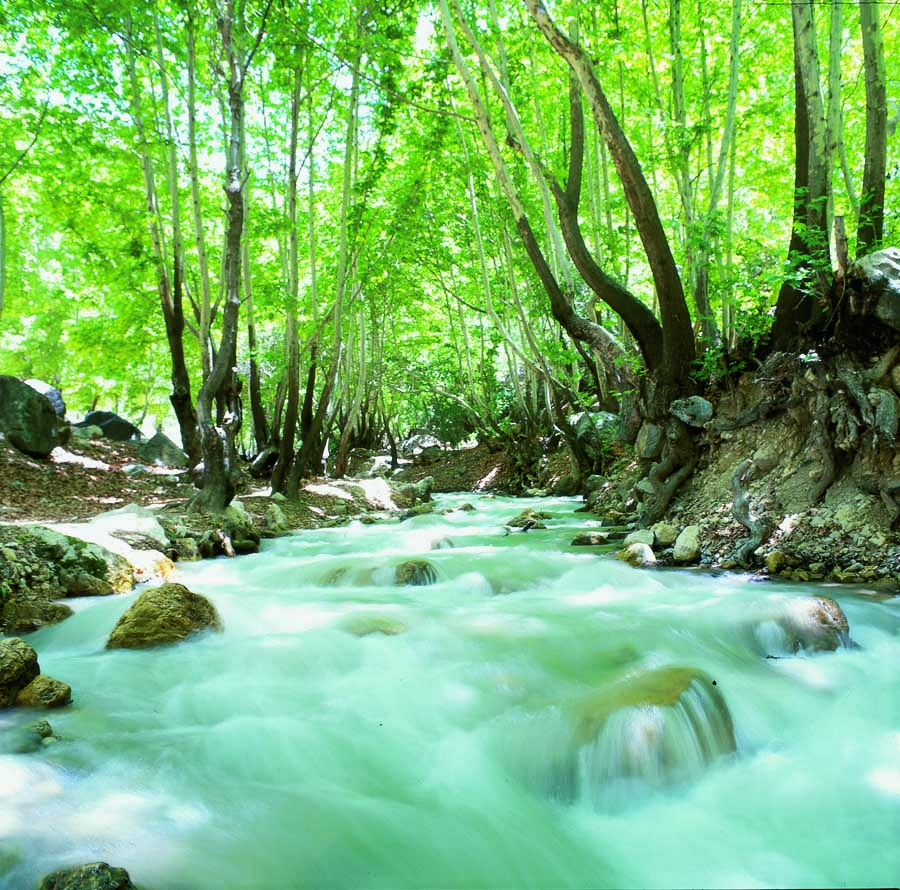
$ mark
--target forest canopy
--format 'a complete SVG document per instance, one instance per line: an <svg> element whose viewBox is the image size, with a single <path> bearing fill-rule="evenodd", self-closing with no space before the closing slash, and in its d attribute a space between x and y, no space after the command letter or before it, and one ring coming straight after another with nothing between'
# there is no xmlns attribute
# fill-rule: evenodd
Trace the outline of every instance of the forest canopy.
<svg viewBox="0 0 900 890"><path fill-rule="evenodd" d="M77 413L95 405L180 432L186 452L213 467L210 448L269 454L277 490L318 466L327 442L340 475L350 446L370 447L423 428L447 443L567 429L572 415L640 402L643 415L654 416L656 401L700 391L757 348L807 348L827 333L841 246L832 236L838 219L854 257L897 242L900 158L894 133L900 120L900 59L883 48L900 44L895 3L621 0L600 4L440 0L439 4L230 0L123 3L118 0L9 0L0 20L0 373L56 381Z"/></svg>

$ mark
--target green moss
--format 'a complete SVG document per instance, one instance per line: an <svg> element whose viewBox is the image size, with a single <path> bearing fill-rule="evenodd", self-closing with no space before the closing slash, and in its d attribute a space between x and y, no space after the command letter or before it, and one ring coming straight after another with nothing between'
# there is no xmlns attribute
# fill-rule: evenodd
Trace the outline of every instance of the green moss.
<svg viewBox="0 0 900 890"><path fill-rule="evenodd" d="M576 740L578 744L585 744L593 740L612 713L621 709L635 707L670 707L676 704L687 689L696 681L702 683L708 692L714 694L720 710L725 708L724 700L705 675L696 669L676 666L670 666L649 671L619 681L584 700L577 709L578 717Z"/></svg>

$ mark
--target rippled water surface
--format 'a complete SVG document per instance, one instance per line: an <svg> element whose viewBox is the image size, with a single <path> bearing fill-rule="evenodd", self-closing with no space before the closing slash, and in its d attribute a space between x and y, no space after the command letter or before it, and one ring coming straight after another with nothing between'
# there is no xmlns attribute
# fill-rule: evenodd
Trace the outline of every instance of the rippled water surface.
<svg viewBox="0 0 900 890"><path fill-rule="evenodd" d="M48 715L61 742L27 755L0 746L0 887L22 890L61 864L101 860L125 867L144 890L304 887L647 887L888 886L900 882L900 606L847 589L761 583L736 575L630 569L606 554L568 546L576 530L592 526L574 500L528 501L469 497L476 510L310 532L266 543L260 555L179 566L177 579L215 602L226 632L143 653L104 650L105 638L134 595L79 603L75 617L31 636L44 671L72 685L74 705ZM777 659L778 620L798 598L822 592L842 604L857 648ZM640 683L670 687L673 675L692 682L674 706L646 707L637 700ZM430 587L396 587L394 568L411 557L430 561L438 578ZM506 534L503 525L529 504L553 513L546 531ZM35 716L5 711L0 727L7 740ZM463 504L456 496L440 499L439 509ZM728 704L716 718L710 694Z"/></svg>

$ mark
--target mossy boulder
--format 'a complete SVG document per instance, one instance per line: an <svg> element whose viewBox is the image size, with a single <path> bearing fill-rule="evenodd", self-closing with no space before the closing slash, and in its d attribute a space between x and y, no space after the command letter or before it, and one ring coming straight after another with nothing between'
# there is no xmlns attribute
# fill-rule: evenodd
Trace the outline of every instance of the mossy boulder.
<svg viewBox="0 0 900 890"><path fill-rule="evenodd" d="M40 673L37 653L31 645L19 638L0 639L0 708L6 708L14 705L20 692L28 686Z"/></svg>
<svg viewBox="0 0 900 890"><path fill-rule="evenodd" d="M651 546L645 543L636 542L630 544L622 549L616 554L618 559L630 565L637 567L643 567L655 565L657 561Z"/></svg>
<svg viewBox="0 0 900 890"><path fill-rule="evenodd" d="M580 702L574 713L575 725L574 740L583 780L594 786L616 778L637 778L655 784L694 772L716 758L736 751L733 722L725 700L715 681L697 669L679 666L666 666L626 677ZM591 787L592 795L602 794L602 789Z"/></svg>
<svg viewBox="0 0 900 890"><path fill-rule="evenodd" d="M546 529L547 527L542 520L552 518L552 514L527 508L511 520L507 525L512 528L521 528L526 530L535 529Z"/></svg>
<svg viewBox="0 0 900 890"><path fill-rule="evenodd" d="M123 868L113 867L104 862L99 862L64 868L45 876L40 882L38 890L136 890L127 871Z"/></svg>
<svg viewBox="0 0 900 890"><path fill-rule="evenodd" d="M48 398L17 378L0 374L0 430L14 447L27 454L41 458L46 458L59 443L58 422L56 411Z"/></svg>
<svg viewBox="0 0 900 890"><path fill-rule="evenodd" d="M130 591L134 585L134 573L131 565L124 557L96 544L79 539L42 526L25 526L21 532L38 557L54 564L64 595L69 596L102 595Z"/></svg>
<svg viewBox="0 0 900 890"><path fill-rule="evenodd" d="M395 582L398 586L421 586L433 584L437 581L437 572L430 563L424 560L407 560L396 567L394 576Z"/></svg>
<svg viewBox="0 0 900 890"><path fill-rule="evenodd" d="M179 642L194 634L208 629L222 631L222 623L214 606L209 600L178 583L166 583L159 587L144 591L121 617L111 633L106 645L107 649L126 648L145 648Z"/></svg>
<svg viewBox="0 0 900 890"><path fill-rule="evenodd" d="M68 705L72 701L71 688L68 684L43 674L39 674L18 694L15 703L18 707L47 708L56 708Z"/></svg>

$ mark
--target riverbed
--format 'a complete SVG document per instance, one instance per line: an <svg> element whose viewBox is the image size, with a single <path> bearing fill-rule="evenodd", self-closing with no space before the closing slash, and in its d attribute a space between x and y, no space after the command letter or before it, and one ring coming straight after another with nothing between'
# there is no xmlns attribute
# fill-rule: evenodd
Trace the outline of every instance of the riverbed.
<svg viewBox="0 0 900 890"><path fill-rule="evenodd" d="M255 556L180 564L175 579L213 600L226 628L175 646L145 651L105 651L109 630L138 593L78 602L75 617L29 636L45 672L72 685L74 704L47 715L59 740L31 753L0 752L0 888L26 890L61 865L101 860L125 867L143 890L239 890L261 888L741 887L890 886L900 881L900 603L857 588L764 582L739 574L629 568L608 551L569 545L576 532L600 526L574 499L528 500L442 495L434 515L302 532L267 543ZM790 652L777 621L794 603L816 593L833 598L848 616L851 637L834 652ZM676 670L701 678L675 703L639 703L627 689ZM429 562L435 583L399 587L396 567L409 559ZM526 506L548 512L547 529L511 530L507 523ZM36 715L10 711L0 717L0 731L10 736ZM607 715L616 694L629 706Z"/></svg>

